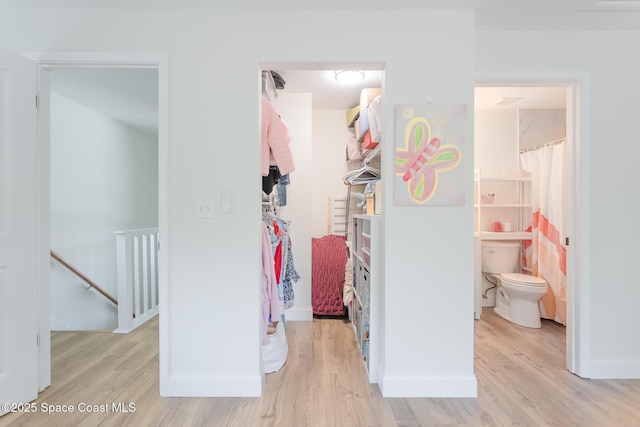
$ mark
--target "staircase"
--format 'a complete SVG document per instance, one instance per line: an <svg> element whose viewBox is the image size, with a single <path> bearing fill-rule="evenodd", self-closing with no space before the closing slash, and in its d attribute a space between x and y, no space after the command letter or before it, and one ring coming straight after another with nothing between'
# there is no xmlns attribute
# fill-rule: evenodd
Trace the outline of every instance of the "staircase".
<svg viewBox="0 0 640 427"><path fill-rule="evenodd" d="M158 228L146 228L132 230L118 231L114 233L116 237L116 264L117 298L112 295L53 250L51 252L51 258L68 272L72 273L79 284L101 297L113 307L117 308L117 328L112 332L119 333L127 333L133 330L158 314ZM96 297L90 298L86 297L85 304L98 304ZM52 317L51 322L68 329L74 329L65 325ZM79 311L91 312L93 305L80 307ZM73 282L71 279L64 282Z"/></svg>

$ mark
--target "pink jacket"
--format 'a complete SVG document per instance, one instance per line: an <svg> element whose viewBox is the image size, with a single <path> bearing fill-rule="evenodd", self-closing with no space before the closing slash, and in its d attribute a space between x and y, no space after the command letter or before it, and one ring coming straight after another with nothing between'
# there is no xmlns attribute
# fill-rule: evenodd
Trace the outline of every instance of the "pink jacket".
<svg viewBox="0 0 640 427"><path fill-rule="evenodd" d="M281 175L287 174L295 170L289 143L290 137L287 128L277 112L274 108L268 101L263 99L262 102L262 136L261 140L262 148L262 176L267 176L269 172L269 165L274 164L278 166Z"/></svg>

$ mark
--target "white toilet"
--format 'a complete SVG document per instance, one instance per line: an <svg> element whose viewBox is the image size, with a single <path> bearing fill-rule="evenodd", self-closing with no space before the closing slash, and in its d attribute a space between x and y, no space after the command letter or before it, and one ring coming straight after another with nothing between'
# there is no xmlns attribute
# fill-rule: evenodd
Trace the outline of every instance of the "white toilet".
<svg viewBox="0 0 640 427"><path fill-rule="evenodd" d="M521 242L515 241L500 241L482 240L481 245L481 262L483 274L490 274L496 277L497 281L495 313L509 321L530 328L540 328L541 324L538 303L539 299L546 293L547 285L544 279L528 275L517 273Z"/></svg>

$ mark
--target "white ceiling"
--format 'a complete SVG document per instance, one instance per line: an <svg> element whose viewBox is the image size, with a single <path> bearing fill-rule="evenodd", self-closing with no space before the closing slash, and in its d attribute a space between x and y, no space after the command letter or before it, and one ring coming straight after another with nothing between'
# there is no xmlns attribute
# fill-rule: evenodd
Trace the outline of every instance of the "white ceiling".
<svg viewBox="0 0 640 427"><path fill-rule="evenodd" d="M113 68L52 68L50 71L52 91L132 127L157 138L158 132L158 78L156 69L134 68L121 69Z"/></svg>
<svg viewBox="0 0 640 427"><path fill-rule="evenodd" d="M353 84L338 82L335 78L335 70L298 70L278 69L277 71L286 82L284 90L279 90L278 93L312 93L313 109L349 109L359 104L360 93L363 88L381 87L381 78L382 72L377 70L364 70L364 79L360 82Z"/></svg>
<svg viewBox="0 0 640 427"><path fill-rule="evenodd" d="M626 30L640 30L640 0L396 0L323 0L319 2L302 2L298 0L178 0L0 0L0 8L46 7L51 8L135 8L139 9L186 8L249 9L277 10L282 9L321 10L408 10L475 9L476 29L516 29L549 30L553 29ZM157 135L157 74L155 70L136 69L122 70L75 69L71 70L55 70L57 78L52 90L152 135ZM290 68L284 64L271 64L268 68L278 71L287 83L284 92L312 92L313 106L318 109L348 109L358 104L360 90L365 87L380 87L382 73L374 65L359 85L350 86L336 82L332 70L347 66L336 64L317 64ZM477 88L475 103L477 108L548 108L563 108L566 97L563 88ZM493 106L502 97L523 98L507 106ZM357 69L367 69L366 64Z"/></svg>
<svg viewBox="0 0 640 427"><path fill-rule="evenodd" d="M565 87L476 87L474 94L474 108L477 109L549 109L566 108L567 90ZM505 105L497 105L501 101L510 102Z"/></svg>

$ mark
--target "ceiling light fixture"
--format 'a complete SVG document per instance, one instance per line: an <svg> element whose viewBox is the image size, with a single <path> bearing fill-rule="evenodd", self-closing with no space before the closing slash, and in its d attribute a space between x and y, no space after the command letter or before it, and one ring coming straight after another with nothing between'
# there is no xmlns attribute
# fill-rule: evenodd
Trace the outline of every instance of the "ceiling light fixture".
<svg viewBox="0 0 640 427"><path fill-rule="evenodd" d="M360 81L364 79L364 71L360 70L335 70L335 77L336 81L346 83L355 83Z"/></svg>

